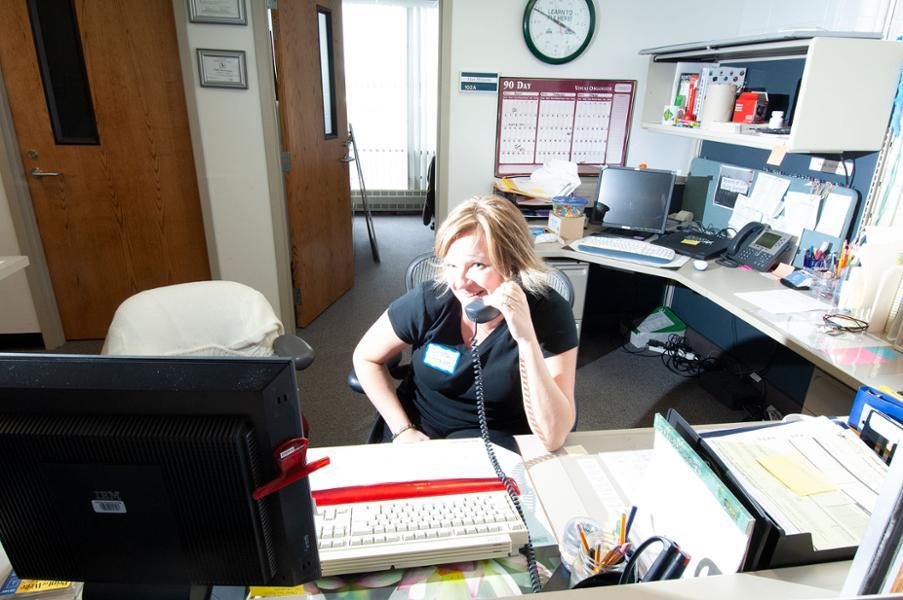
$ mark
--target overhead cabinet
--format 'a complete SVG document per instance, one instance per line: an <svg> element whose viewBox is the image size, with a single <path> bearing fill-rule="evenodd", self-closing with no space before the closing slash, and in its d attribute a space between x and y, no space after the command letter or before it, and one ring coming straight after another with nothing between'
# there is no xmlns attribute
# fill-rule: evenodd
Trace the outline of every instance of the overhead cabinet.
<svg viewBox="0 0 903 600"><path fill-rule="evenodd" d="M802 39L768 39L681 45L649 49L640 52L650 55L642 118L644 128L656 132L764 149L784 146L789 153L833 153L877 150L881 147L888 125L903 57L903 42L843 37L810 37ZM788 135L771 135L749 131L735 132L697 127L693 128L661 124L663 107L673 104L674 83L686 63L707 63L718 66L745 65L750 71L758 68L767 69L771 60L804 60L797 92L790 99L793 116Z"/></svg>

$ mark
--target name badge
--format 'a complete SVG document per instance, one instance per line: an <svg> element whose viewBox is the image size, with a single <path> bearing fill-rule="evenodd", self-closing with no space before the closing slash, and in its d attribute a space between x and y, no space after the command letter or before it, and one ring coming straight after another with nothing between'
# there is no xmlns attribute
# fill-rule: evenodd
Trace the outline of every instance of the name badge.
<svg viewBox="0 0 903 600"><path fill-rule="evenodd" d="M454 372L455 368L460 357L460 352L450 348L434 343L428 343L423 360L426 365L437 370L450 374Z"/></svg>

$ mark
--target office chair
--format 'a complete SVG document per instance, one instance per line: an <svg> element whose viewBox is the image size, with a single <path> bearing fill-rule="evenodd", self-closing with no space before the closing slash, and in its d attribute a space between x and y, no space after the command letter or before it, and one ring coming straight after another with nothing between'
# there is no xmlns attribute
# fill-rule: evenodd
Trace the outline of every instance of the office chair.
<svg viewBox="0 0 903 600"><path fill-rule="evenodd" d="M297 372L306 368L314 361L314 351L308 343L296 335L284 333L284 329L265 296L253 288L231 281L200 281L156 288L141 292L128 298L117 308L107 334L101 354L110 355L202 356L276 356L292 358ZM302 425L306 436L308 430L306 420Z"/></svg>
<svg viewBox="0 0 903 600"><path fill-rule="evenodd" d="M282 356L292 358L298 372L313 363L314 351L303 339L291 334L285 334L281 323L263 294L245 285L228 281L201 281L157 288L141 292L125 299L115 312L101 354L118 355L158 355L163 356L186 355L211 356Z"/></svg>
<svg viewBox="0 0 903 600"><path fill-rule="evenodd" d="M409 291L427 280L435 280L443 264L431 252L427 252L416 256L407 267L404 277L405 291ZM573 307L575 293L570 279L561 271L553 267L549 273L548 284L556 291ZM388 360L386 364L390 374L395 379L403 380L409 375L411 364L401 364L402 355L399 353ZM367 443L378 443L382 440L383 418L377 413L376 421L370 433ZM348 377L348 386L357 393L365 394L353 368Z"/></svg>

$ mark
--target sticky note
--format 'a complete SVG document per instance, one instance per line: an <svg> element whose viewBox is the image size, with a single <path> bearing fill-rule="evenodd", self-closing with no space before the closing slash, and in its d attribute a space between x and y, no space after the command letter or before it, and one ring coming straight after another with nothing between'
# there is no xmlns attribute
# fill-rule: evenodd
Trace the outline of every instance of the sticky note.
<svg viewBox="0 0 903 600"><path fill-rule="evenodd" d="M782 145L778 145L773 148L766 162L770 165L775 166L780 166L787 152L786 147Z"/></svg>
<svg viewBox="0 0 903 600"><path fill-rule="evenodd" d="M249 591L249 598L274 598L300 595L304 593L304 584L291 587L261 586L252 586Z"/></svg>
<svg viewBox="0 0 903 600"><path fill-rule="evenodd" d="M698 245L700 243L699 240L689 239L683 239L682 241L681 239L681 244L687 245L694 246Z"/></svg>
<svg viewBox="0 0 903 600"><path fill-rule="evenodd" d="M588 454L585 448L581 445L577 445L573 446L569 446L564 448L568 455L586 455Z"/></svg>
<svg viewBox="0 0 903 600"><path fill-rule="evenodd" d="M824 479L817 470L811 467L802 465L791 457L786 455L769 455L756 460L775 477L797 495L804 496L834 491L838 489L832 483Z"/></svg>
<svg viewBox="0 0 903 600"><path fill-rule="evenodd" d="M773 271L773 275L777 278L782 278L794 272L795 268L791 265L784 263L780 263L778 267Z"/></svg>

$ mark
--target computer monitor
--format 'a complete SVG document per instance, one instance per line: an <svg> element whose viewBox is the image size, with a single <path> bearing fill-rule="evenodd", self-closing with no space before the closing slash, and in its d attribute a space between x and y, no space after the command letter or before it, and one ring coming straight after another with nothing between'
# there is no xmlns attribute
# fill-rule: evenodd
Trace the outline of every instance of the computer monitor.
<svg viewBox="0 0 903 600"><path fill-rule="evenodd" d="M291 359L273 358L130 357L0 354L0 539L18 576L25 578L85 581L84 598L203 598L204 586L296 585L320 576L311 494L307 477L257 501L251 492L280 475L273 453L284 441L302 436L295 370Z"/></svg>
<svg viewBox="0 0 903 600"><path fill-rule="evenodd" d="M653 233L664 233L668 213L669 213L675 178L674 173L670 171L609 166L601 169L597 185L595 203L591 221L609 229L624 230L632 232Z"/></svg>

